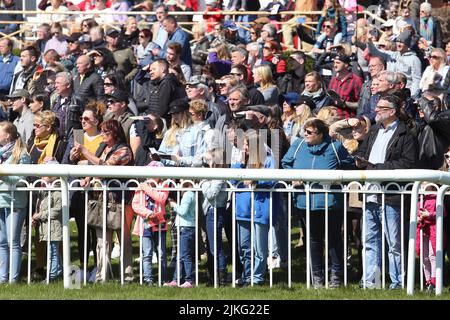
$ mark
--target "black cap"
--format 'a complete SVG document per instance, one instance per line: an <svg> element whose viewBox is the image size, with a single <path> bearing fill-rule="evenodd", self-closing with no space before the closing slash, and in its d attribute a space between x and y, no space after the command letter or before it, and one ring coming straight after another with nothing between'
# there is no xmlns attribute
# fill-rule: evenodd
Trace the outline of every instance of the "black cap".
<svg viewBox="0 0 450 320"><path fill-rule="evenodd" d="M105 34L106 34L106 36L114 37L118 37L120 33L119 31L113 28L111 28L107 30Z"/></svg>
<svg viewBox="0 0 450 320"><path fill-rule="evenodd" d="M117 102L128 102L129 98L128 93L125 91L118 89L119 90L114 90L113 92L109 94L105 94L105 98L107 99L111 99Z"/></svg>
<svg viewBox="0 0 450 320"><path fill-rule="evenodd" d="M337 54L333 56L333 60L338 60L344 63L349 64L350 64L351 61L349 56L348 56L344 54L341 53Z"/></svg>
<svg viewBox="0 0 450 320"><path fill-rule="evenodd" d="M258 112L266 116L267 118L270 114L270 108L268 106L264 105L253 105L251 106L247 106L246 109L249 110Z"/></svg>
<svg viewBox="0 0 450 320"><path fill-rule="evenodd" d="M168 114L179 113L185 111L189 109L189 103L187 98L181 98L179 99L173 100L169 105L170 110L169 110Z"/></svg>
<svg viewBox="0 0 450 320"><path fill-rule="evenodd" d="M314 110L316 106L315 102L314 101L311 97L305 95L301 95L298 99L296 105L297 106L304 104L308 106L311 110Z"/></svg>
<svg viewBox="0 0 450 320"><path fill-rule="evenodd" d="M73 33L67 38L67 42L79 42L81 37L82 37L83 34L79 32L75 32Z"/></svg>

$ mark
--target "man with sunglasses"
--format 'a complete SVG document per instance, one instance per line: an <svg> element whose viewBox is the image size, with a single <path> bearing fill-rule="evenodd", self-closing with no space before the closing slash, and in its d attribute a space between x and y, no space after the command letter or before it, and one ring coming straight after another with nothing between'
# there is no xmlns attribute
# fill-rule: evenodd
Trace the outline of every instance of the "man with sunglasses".
<svg viewBox="0 0 450 320"><path fill-rule="evenodd" d="M334 20L329 19L324 22L323 27L324 32L318 37L316 42L311 52L318 56L326 51L329 51L331 46L339 45L342 41L342 33L337 30Z"/></svg>
<svg viewBox="0 0 450 320"><path fill-rule="evenodd" d="M56 22L51 25L51 31L52 39L48 40L42 53L44 53L51 49L54 49L61 57L65 57L67 53L68 49L68 42L66 41L66 37L63 33L62 27L60 23Z"/></svg>
<svg viewBox="0 0 450 320"><path fill-rule="evenodd" d="M399 120L401 106L399 99L392 95L385 95L380 98L376 107L376 124L370 130L356 153L356 166L362 169L373 170L413 169L418 167L419 144L416 137L412 134L405 123ZM388 246L389 270L391 281L390 289L401 289L404 272L401 261L401 232L402 224L400 213L401 197L397 194L385 194L385 207L382 207L382 198L380 194L370 194L366 196L365 229L365 242L365 270L361 284L364 288L375 288L379 282L377 278L377 270L381 270L383 231L383 220L385 226L384 230ZM378 190L377 186L369 183L368 190Z"/></svg>

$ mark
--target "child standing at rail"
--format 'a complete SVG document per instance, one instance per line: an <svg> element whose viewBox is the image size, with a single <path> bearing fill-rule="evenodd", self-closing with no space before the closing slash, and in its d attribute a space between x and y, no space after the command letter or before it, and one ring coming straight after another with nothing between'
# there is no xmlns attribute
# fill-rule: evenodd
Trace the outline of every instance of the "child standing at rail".
<svg viewBox="0 0 450 320"><path fill-rule="evenodd" d="M183 192L182 198L180 204L178 204L174 201L170 200L170 206L176 214L175 224L177 228L180 228L180 235L179 239L180 245L180 262L177 261L175 271L171 282L164 284L164 286L177 287L178 270L180 270L180 287L185 288L192 288L194 279L194 261L195 253L194 255L195 241L195 229L196 223L195 218L196 200L195 193L189 190ZM183 184L182 179L180 182L184 188L189 187L189 185ZM183 276L183 269L184 271L184 284L181 280Z"/></svg>
<svg viewBox="0 0 450 320"><path fill-rule="evenodd" d="M423 267L427 290L428 292L432 292L435 290L436 278L436 194L428 194L423 196L423 203L422 206L419 200L418 208L419 208L417 213L418 217L416 233L416 253L420 255L420 231L423 230L423 253L422 251L423 259ZM444 206L443 210L444 218L446 215L446 211ZM431 187L427 187L425 191L429 191ZM444 238L443 243L446 243Z"/></svg>
<svg viewBox="0 0 450 320"><path fill-rule="evenodd" d="M161 263L161 278L164 282L167 277L166 238L167 224L165 207L169 192L168 190L157 190L159 179L149 179L140 185L140 189L136 191L133 198L132 207L137 217L134 227L133 234L142 236L142 256L143 278L144 283L150 286L154 285L152 270L152 260L154 248L160 247L158 258ZM152 167L164 167L161 162L153 161L147 166Z"/></svg>
<svg viewBox="0 0 450 320"><path fill-rule="evenodd" d="M32 222L33 226L39 226L40 242L50 241L48 254L50 257L50 265L46 266L50 269L47 271L49 283L50 282L56 281L62 278L63 270L59 250L60 244L62 241L62 197L60 191L48 191L44 190L39 192L37 202L37 211L32 217ZM52 183L58 178L54 177L43 177L42 186L48 188L53 187ZM58 162L53 160L45 162L47 164L58 164ZM54 187L58 187L59 183L54 185ZM43 280L44 284L47 280Z"/></svg>

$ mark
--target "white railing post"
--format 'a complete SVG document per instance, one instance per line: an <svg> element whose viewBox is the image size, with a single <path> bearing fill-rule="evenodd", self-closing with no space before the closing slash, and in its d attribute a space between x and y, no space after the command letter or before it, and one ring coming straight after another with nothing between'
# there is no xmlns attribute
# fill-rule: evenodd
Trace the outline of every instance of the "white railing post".
<svg viewBox="0 0 450 320"><path fill-rule="evenodd" d="M444 260L443 251L443 222L444 200L444 195L450 185L442 185L439 189L437 196L436 207L436 295L442 295L443 279L443 264Z"/></svg>
<svg viewBox="0 0 450 320"><path fill-rule="evenodd" d="M411 296L414 292L414 287L415 265L415 257L416 235L417 220L418 200L418 194L421 182L422 181L415 181L413 187L411 197L410 224L409 222L409 235L408 258L407 285L407 294Z"/></svg>
<svg viewBox="0 0 450 320"><path fill-rule="evenodd" d="M60 177L61 183L62 207L62 213L63 235L63 261L64 283L64 288L71 288L71 270L70 247L70 234L69 211L69 193L68 186L67 177Z"/></svg>

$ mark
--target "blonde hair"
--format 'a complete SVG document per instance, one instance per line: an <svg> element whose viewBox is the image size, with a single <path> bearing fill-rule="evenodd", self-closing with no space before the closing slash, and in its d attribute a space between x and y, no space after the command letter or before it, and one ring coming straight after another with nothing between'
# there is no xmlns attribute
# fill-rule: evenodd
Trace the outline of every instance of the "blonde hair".
<svg viewBox="0 0 450 320"><path fill-rule="evenodd" d="M10 142L15 141L14 146L12 152L12 160L10 164L17 164L19 161L22 154L27 153L27 151L25 145L20 137L19 132L18 134L17 128L14 124L8 121L2 121L4 122L0 122L0 129L4 130L10 137L10 141L7 142Z"/></svg>
<svg viewBox="0 0 450 320"><path fill-rule="evenodd" d="M208 112L208 105L205 100L199 99L195 100L193 100L189 102L189 108L193 110L194 113L200 113L204 115Z"/></svg>
<svg viewBox="0 0 450 320"><path fill-rule="evenodd" d="M53 131L55 129L56 121L56 114L53 112L49 110L44 110L46 111L41 111L35 114L35 121L36 121L43 125L52 127Z"/></svg>
<svg viewBox="0 0 450 320"><path fill-rule="evenodd" d="M300 115L296 115L296 116L294 119L295 124L293 129L292 136L297 136L298 134L301 130L304 124L308 119L313 117L313 114L310 108L308 107L303 107Z"/></svg>
<svg viewBox="0 0 450 320"><path fill-rule="evenodd" d="M337 119L332 116L332 112L335 111L337 112L338 108L333 106L325 106L327 107L322 107L317 114L317 116L316 117L320 119L326 123L328 125L330 125L336 121Z"/></svg>
<svg viewBox="0 0 450 320"><path fill-rule="evenodd" d="M176 135L178 131L185 129L193 125L193 122L187 110L186 110L181 114L183 115L181 121L181 123L176 123L173 117L172 117L170 129L166 132L167 136L166 146L170 147L174 147L175 146L179 143L176 139Z"/></svg>
<svg viewBox="0 0 450 320"><path fill-rule="evenodd" d="M263 89L265 89L276 86L274 81L273 79L272 72L270 66L266 65L260 65L254 68L254 72L258 74L261 79L260 86Z"/></svg>
<svg viewBox="0 0 450 320"><path fill-rule="evenodd" d="M246 168L250 168L255 169L263 168L265 163L266 155L265 147L263 143L259 138L260 136L257 130L249 129L246 133L244 139L248 144L249 148L256 147L256 150L249 150L248 157L246 164Z"/></svg>

